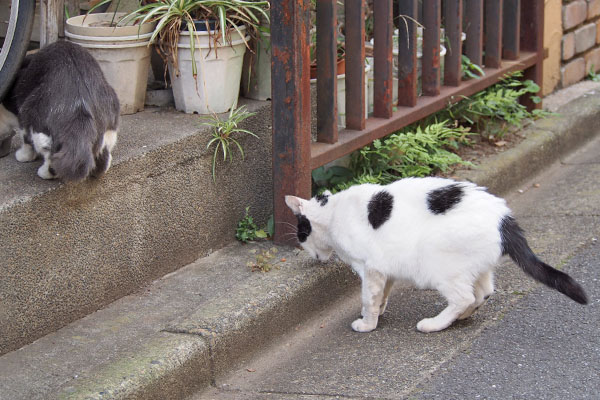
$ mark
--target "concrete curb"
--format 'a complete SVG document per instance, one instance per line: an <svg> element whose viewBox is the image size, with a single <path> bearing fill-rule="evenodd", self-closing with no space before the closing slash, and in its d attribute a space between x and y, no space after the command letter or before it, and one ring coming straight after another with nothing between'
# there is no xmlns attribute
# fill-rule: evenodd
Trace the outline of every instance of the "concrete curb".
<svg viewBox="0 0 600 400"><path fill-rule="evenodd" d="M279 277L268 277L269 284L260 284L239 295L230 292L227 298L218 299L208 307L203 307L184 318L174 322L158 333L133 354L123 354L116 360L97 369L91 374L73 384L63 386L56 397L62 399L152 399L183 398L214 383L216 378L221 376L243 360L248 358L319 309L323 309L350 289L357 287L358 280L346 266L334 263L326 268L310 266L313 262L302 257L294 259L296 264L291 269L291 280ZM281 253L290 259L293 250ZM300 271L294 274L294 268Z"/></svg>
<svg viewBox="0 0 600 400"><path fill-rule="evenodd" d="M461 179L465 179L486 187L493 193L504 194L517 187L531 177L593 138L596 132L592 127L600 126L600 94L593 93L577 98L559 109L559 115L536 121L524 130L526 138L515 147L491 157L474 169L457 171L454 175Z"/></svg>

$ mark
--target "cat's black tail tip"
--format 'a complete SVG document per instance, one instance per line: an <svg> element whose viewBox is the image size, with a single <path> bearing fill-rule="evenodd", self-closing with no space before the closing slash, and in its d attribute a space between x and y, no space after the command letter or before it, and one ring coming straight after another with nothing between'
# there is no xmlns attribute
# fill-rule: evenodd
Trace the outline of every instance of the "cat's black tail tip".
<svg viewBox="0 0 600 400"><path fill-rule="evenodd" d="M589 302L587 295L582 287L578 283L571 279L568 290L563 293L576 302L580 304L585 305Z"/></svg>

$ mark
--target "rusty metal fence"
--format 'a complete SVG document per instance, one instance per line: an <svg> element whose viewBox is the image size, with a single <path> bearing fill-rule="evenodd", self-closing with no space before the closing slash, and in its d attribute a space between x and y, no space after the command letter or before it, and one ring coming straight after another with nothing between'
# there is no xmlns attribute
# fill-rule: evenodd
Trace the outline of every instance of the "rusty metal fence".
<svg viewBox="0 0 600 400"><path fill-rule="evenodd" d="M309 76L311 0L274 0L271 7L274 213L276 224L275 241L282 243L291 228L285 222L295 225L295 219L284 204L284 196L288 194L309 198L311 194L311 171L446 107L449 103L478 92L496 83L507 73L522 69L525 79L531 79L541 85L542 77L544 0L372 0L373 27L373 97L372 112L367 115L365 55L365 30L366 0L345 0L343 10L345 45L345 126L338 128L337 81L336 60L337 56L338 4L337 0L316 0L317 116L317 142L311 140L311 101ZM478 79L462 80L461 54L483 68L485 75ZM419 24L422 28L421 54L417 55L417 33ZM441 39L446 46L443 58L441 52Z"/></svg>

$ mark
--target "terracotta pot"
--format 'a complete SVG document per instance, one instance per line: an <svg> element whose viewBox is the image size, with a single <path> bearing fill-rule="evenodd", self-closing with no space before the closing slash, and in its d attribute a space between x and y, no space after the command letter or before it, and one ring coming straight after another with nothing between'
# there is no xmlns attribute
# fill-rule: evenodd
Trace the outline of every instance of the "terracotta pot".
<svg viewBox="0 0 600 400"><path fill-rule="evenodd" d="M345 74L345 58L342 58L337 60L337 75L341 75ZM317 65L315 64L311 64L310 69L310 79L316 79L317 77Z"/></svg>

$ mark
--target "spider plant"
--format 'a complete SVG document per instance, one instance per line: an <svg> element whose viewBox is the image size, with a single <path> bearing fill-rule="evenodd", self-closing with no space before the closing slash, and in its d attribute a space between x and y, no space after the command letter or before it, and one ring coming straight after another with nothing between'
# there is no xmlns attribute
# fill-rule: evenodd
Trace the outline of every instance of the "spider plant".
<svg viewBox="0 0 600 400"><path fill-rule="evenodd" d="M156 44L165 62L171 62L177 75L179 74L177 59L177 46L182 28L192 33L196 32L194 21L201 20L207 21L206 25L210 36L216 46L219 41L224 45L231 42L231 32L236 31L242 38L249 49L245 36L256 37L259 27L261 14L268 22L269 1L263 0L142 0L140 6L122 19L123 24L134 21L134 23L157 22L156 28L149 42ZM190 46L192 58L192 72L195 79L197 75L197 69L194 61L195 41L191 39ZM214 33L208 29L208 20L217 21ZM246 27L246 33L242 33L242 27Z"/></svg>
<svg viewBox="0 0 600 400"><path fill-rule="evenodd" d="M214 114L203 118L204 122L201 124L212 127L212 138L207 145L207 149L214 148L212 163L212 173L213 181L215 181L215 174L217 158L220 152L223 156L223 162L229 158L230 162L233 161L233 155L232 146L235 144L244 160L244 152L241 145L233 135L246 133L256 138L259 136L248 130L240 128L238 124L257 113L252 112L248 112L245 106L236 108L235 106L231 108L228 119L222 121L217 114Z"/></svg>

